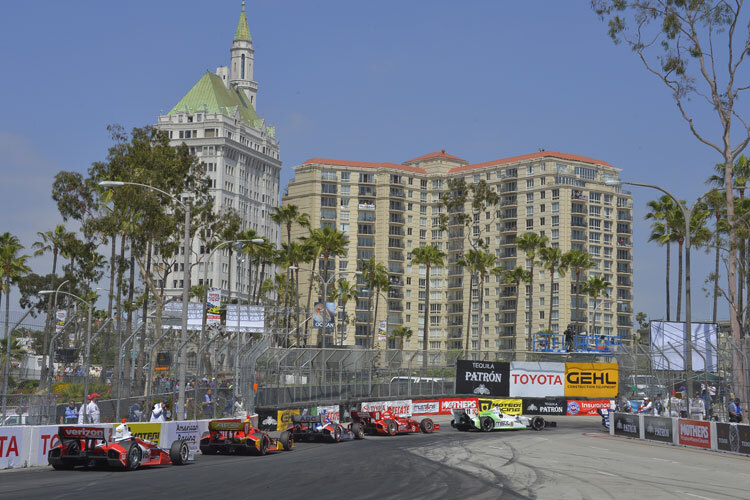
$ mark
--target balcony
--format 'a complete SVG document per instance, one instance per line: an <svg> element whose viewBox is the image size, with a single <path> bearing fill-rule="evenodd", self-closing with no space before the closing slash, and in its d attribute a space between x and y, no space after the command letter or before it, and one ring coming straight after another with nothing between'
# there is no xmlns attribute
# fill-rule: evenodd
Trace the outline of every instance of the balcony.
<svg viewBox="0 0 750 500"><path fill-rule="evenodd" d="M404 249L405 247L402 240L395 238L389 238L388 247L388 248L395 249Z"/></svg>
<svg viewBox="0 0 750 500"><path fill-rule="evenodd" d="M405 191L404 189L391 187L390 190L390 196L392 197L405 198L406 196Z"/></svg>
<svg viewBox="0 0 750 500"><path fill-rule="evenodd" d="M376 189L372 187L360 187L358 192L359 196L374 197L376 196Z"/></svg>
<svg viewBox="0 0 750 500"><path fill-rule="evenodd" d="M405 204L399 201L392 201L394 200L390 201L390 210L397 211L405 211Z"/></svg>
<svg viewBox="0 0 750 500"><path fill-rule="evenodd" d="M406 222L404 217L400 214L399 214L394 213L390 214L390 219L389 219L391 223L400 224L405 224Z"/></svg>
<svg viewBox="0 0 750 500"><path fill-rule="evenodd" d="M404 269L403 265L397 263L389 262L388 267L388 272L392 274L402 274L404 273Z"/></svg>

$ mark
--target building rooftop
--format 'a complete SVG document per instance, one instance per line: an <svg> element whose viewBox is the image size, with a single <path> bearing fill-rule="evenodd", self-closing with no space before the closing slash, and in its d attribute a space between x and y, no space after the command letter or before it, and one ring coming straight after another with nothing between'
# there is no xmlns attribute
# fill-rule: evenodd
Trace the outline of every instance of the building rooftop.
<svg viewBox="0 0 750 500"><path fill-rule="evenodd" d="M402 163L406 165L413 163L416 163L421 161L440 158L454 160L465 164L469 163L465 160L460 158L446 153L445 150L442 150L438 152L430 153L426 154Z"/></svg>

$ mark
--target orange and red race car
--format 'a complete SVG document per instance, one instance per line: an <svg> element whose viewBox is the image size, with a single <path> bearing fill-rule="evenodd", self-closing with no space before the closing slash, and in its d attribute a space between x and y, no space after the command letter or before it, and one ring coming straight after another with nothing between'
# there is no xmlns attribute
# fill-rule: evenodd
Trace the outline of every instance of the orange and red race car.
<svg viewBox="0 0 750 500"><path fill-rule="evenodd" d="M209 430L200 440L200 452L206 455L238 453L236 454L249 454L264 455L268 452L281 450L290 451L294 448L294 440L291 432L283 431L278 439L274 439L265 432L254 427L248 419L221 419L209 421Z"/></svg>
<svg viewBox="0 0 750 500"><path fill-rule="evenodd" d="M422 432L429 433L440 429L440 425L435 423L429 418L424 418L419 422L409 417L404 417L393 414L389 411L358 412L353 410L351 414L353 422L359 423L367 434L374 434L391 435Z"/></svg>
<svg viewBox="0 0 750 500"><path fill-rule="evenodd" d="M112 431L101 427L60 426L58 430L59 442L51 448L48 454L48 463L57 470L70 470L77 466L96 467L106 466L130 470L134 470L140 467L160 465L183 465L191 458L187 442L177 440L173 442L169 450L162 449L155 443L133 436L125 423L117 426L115 434L108 439L106 435Z"/></svg>

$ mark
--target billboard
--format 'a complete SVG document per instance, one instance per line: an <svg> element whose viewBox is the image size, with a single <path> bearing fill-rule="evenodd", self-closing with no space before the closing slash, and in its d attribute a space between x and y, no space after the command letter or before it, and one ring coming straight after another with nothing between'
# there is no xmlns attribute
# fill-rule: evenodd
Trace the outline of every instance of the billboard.
<svg viewBox="0 0 750 500"><path fill-rule="evenodd" d="M678 424L679 434L679 444L683 445L694 446L708 449L711 447L710 426L710 422L706 421L690 420L686 420L680 419Z"/></svg>
<svg viewBox="0 0 750 500"><path fill-rule="evenodd" d="M325 328L330 329L334 327L335 309L335 302L317 302L314 304L313 319L313 328Z"/></svg>
<svg viewBox="0 0 750 500"><path fill-rule="evenodd" d="M208 290L207 297L207 303L206 307L207 315L206 321L208 325L220 323L221 319L220 309L221 303L221 290L219 289L213 288Z"/></svg>
<svg viewBox="0 0 750 500"><path fill-rule="evenodd" d="M241 332L262 333L264 330L264 306L228 304L226 310L226 331L231 332L236 332L238 328L238 308L239 310L239 329Z"/></svg>
<svg viewBox="0 0 750 500"><path fill-rule="evenodd" d="M509 415L520 415L523 411L523 399L480 399L478 401L479 412L486 411L494 407L498 408L503 413Z"/></svg>
<svg viewBox="0 0 750 500"><path fill-rule="evenodd" d="M617 363L572 363L570 362L565 364L565 396L576 398L614 398L618 393L619 372Z"/></svg>
<svg viewBox="0 0 750 500"><path fill-rule="evenodd" d="M662 370L685 370L683 358L687 358L686 333L686 323L680 322L651 321L650 326L651 330L652 362L653 369ZM718 326L714 323L691 323L693 349L699 353L692 352L692 368L696 371L704 371L704 356L707 360L709 373L717 371L717 354L713 346L717 346Z"/></svg>
<svg viewBox="0 0 750 500"><path fill-rule="evenodd" d="M65 310L58 310L56 313L56 333L60 333L62 331L66 321L67 315L67 311Z"/></svg>
<svg viewBox="0 0 750 500"><path fill-rule="evenodd" d="M716 423L717 441L717 446L719 450L745 454L750 454L750 426L733 423Z"/></svg>
<svg viewBox="0 0 750 500"><path fill-rule="evenodd" d="M528 415L556 415L561 416L566 414L566 409L567 403L565 399L557 398L552 399L546 398L535 398L529 399L523 398L523 414Z"/></svg>
<svg viewBox="0 0 750 500"><path fill-rule="evenodd" d="M456 367L456 380L455 389L457 394L473 394L479 396L509 396L510 363L506 362L472 361L462 360L458 360Z"/></svg>
<svg viewBox="0 0 750 500"><path fill-rule="evenodd" d="M164 322L162 327L181 330L182 307L182 301L167 302L164 307ZM188 303L188 322L187 320L188 329L195 330L200 330L202 326L203 303Z"/></svg>
<svg viewBox="0 0 750 500"><path fill-rule="evenodd" d="M565 363L555 362L511 362L510 369L510 395L514 397L562 397L564 394L564 389Z"/></svg>

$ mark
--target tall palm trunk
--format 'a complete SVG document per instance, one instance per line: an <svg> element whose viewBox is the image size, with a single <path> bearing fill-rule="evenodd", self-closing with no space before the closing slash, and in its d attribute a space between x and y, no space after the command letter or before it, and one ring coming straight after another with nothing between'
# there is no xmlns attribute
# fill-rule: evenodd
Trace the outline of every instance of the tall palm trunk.
<svg viewBox="0 0 750 500"><path fill-rule="evenodd" d="M116 259L116 247L117 233L115 232L112 236L110 262L110 279L108 297L108 302L107 317L112 318L115 279ZM113 329L113 325L110 321L110 324L105 335L105 346L103 362L103 367L107 367L107 360L110 347ZM101 375L101 381L103 384L106 380L106 369L103 369Z"/></svg>
<svg viewBox="0 0 750 500"><path fill-rule="evenodd" d="M431 266L428 262L426 265L426 276L425 311L425 322L423 334L423 367L426 367L428 363L428 345L430 321L430 274Z"/></svg>
<svg viewBox="0 0 750 500"><path fill-rule="evenodd" d="M516 332L517 328L519 305L519 296L521 280L516 283L515 305L514 328L514 332L513 341L511 346L513 350L513 355L512 359L515 360L516 352L515 352L517 347L516 343L517 337Z"/></svg>
<svg viewBox="0 0 750 500"><path fill-rule="evenodd" d="M719 289L719 281L720 247L720 239L718 230L716 234L715 245L715 255L714 278L713 308L712 315L712 322L715 323L717 322L717 312ZM720 219L717 215L717 224Z"/></svg>
<svg viewBox="0 0 750 500"><path fill-rule="evenodd" d="M260 297L262 290L262 285L265 278L265 269L266 261L262 258L260 266L260 274L259 279L256 284L256 290L255 303L258 304L260 303Z"/></svg>
<svg viewBox="0 0 750 500"><path fill-rule="evenodd" d="M52 302L51 297L48 297L46 325L43 340L42 366L41 369L40 386L46 386L47 376L51 376L48 372L47 354L49 349L49 345L52 328L55 323L56 312L52 311ZM53 249L53 259L52 274L50 286L50 290L55 290L56 282L56 271L58 252L56 245Z"/></svg>
<svg viewBox="0 0 750 500"><path fill-rule="evenodd" d="M116 301L117 315L117 336L115 360L115 368L112 387L115 393L121 382L122 372L122 359L120 355L120 348L122 344L122 318L123 314L122 307L122 282L124 271L125 238L125 234L120 234L120 250L118 263L116 291L117 291Z"/></svg>
<svg viewBox="0 0 750 500"><path fill-rule="evenodd" d="M677 304L677 312L676 321L680 322L681 315L682 295L683 271L683 241L681 238L678 242L678 281Z"/></svg>
<svg viewBox="0 0 750 500"><path fill-rule="evenodd" d="M551 277L550 284L549 308L548 312L549 314L548 321L548 326L547 330L551 333L552 318L553 304L553 300L554 278L554 267L550 271L550 279Z"/></svg>
<svg viewBox="0 0 750 500"><path fill-rule="evenodd" d="M479 301L478 314L479 312L478 331L478 349L481 353L482 347L482 337L484 320L483 317L483 309L484 287L485 276L482 272L479 277L479 291L478 295Z"/></svg>
<svg viewBox="0 0 750 500"><path fill-rule="evenodd" d="M311 305L312 289L314 281L316 265L318 260L319 255L315 255L312 262L312 270L308 287L308 290L306 308L307 312L311 311L310 307ZM305 336L304 341L306 346L307 340L309 337L309 321L305 321Z"/></svg>
<svg viewBox="0 0 750 500"><path fill-rule="evenodd" d="M253 285L252 276L253 278L253 260L252 247L250 247L250 251L248 253L248 284L247 301L249 306L252 301L252 295L251 293Z"/></svg>
<svg viewBox="0 0 750 500"><path fill-rule="evenodd" d="M579 328L580 306L580 277L581 271L576 269L576 277L574 298L575 302L574 312L575 316L574 327L577 333L579 332Z"/></svg>
<svg viewBox="0 0 750 500"><path fill-rule="evenodd" d="M144 298L142 310L142 321L143 325L139 335L138 353L137 356L135 370L136 377L135 385L136 391L143 386L144 381L143 370L144 358L147 333L149 296L150 288L146 285L144 288ZM146 272L149 276L150 274L152 261L151 256L152 249L150 240L146 249L147 253ZM203 286L207 286L205 282Z"/></svg>
<svg viewBox="0 0 750 500"><path fill-rule="evenodd" d="M668 241L665 246L666 246L666 321L669 322L671 317L670 312L670 268L671 264L670 247L671 246Z"/></svg>
<svg viewBox="0 0 750 500"><path fill-rule="evenodd" d="M376 341L378 336L377 321L377 313L379 305L379 298L380 294L379 294L377 289L373 289L372 291L375 295L375 304L373 318L372 326L373 330L373 347L377 346Z"/></svg>
<svg viewBox="0 0 750 500"><path fill-rule="evenodd" d="M134 243L131 237L130 246L130 268L128 290L128 315L126 323L126 338L131 336L133 328L133 315L135 311L133 306L135 275L135 266ZM130 354L132 351L135 344L135 340L131 339L130 347L125 354L125 371L128 382L127 386L128 388L127 393L130 397L130 387L132 387L132 381L130 375L131 372L130 367L133 361ZM116 355L120 357L122 350L122 346L120 346Z"/></svg>
<svg viewBox="0 0 750 500"><path fill-rule="evenodd" d="M737 313L738 319L741 325L743 324L744 308L744 295L745 289L744 284L746 271L746 240L743 238L739 240L739 263L737 277ZM750 291L748 291L748 295L750 295Z"/></svg>
<svg viewBox="0 0 750 500"><path fill-rule="evenodd" d="M467 360L471 349L471 307L473 294L474 278L474 272L472 269L472 273L470 276L470 284L468 297L467 302L467 307L465 315L466 319L466 336L465 357Z"/></svg>
<svg viewBox="0 0 750 500"><path fill-rule="evenodd" d="M299 292L299 267L297 262L297 268L295 271L295 305L296 309L295 314L295 321L296 319L295 329L297 340L296 344L299 348L300 340L300 335L299 300L300 297Z"/></svg>
<svg viewBox="0 0 750 500"><path fill-rule="evenodd" d="M371 273L368 291L368 307L370 314L370 319L374 318L373 306L374 306L373 300L374 286L374 277ZM376 345L376 333L373 329L370 333L370 348L374 349Z"/></svg>
<svg viewBox="0 0 750 500"><path fill-rule="evenodd" d="M535 269L532 260L532 264L530 267L530 278L529 283L530 287L529 302L529 312L528 329L526 350L530 351L532 347L533 331L533 297L534 273Z"/></svg>

